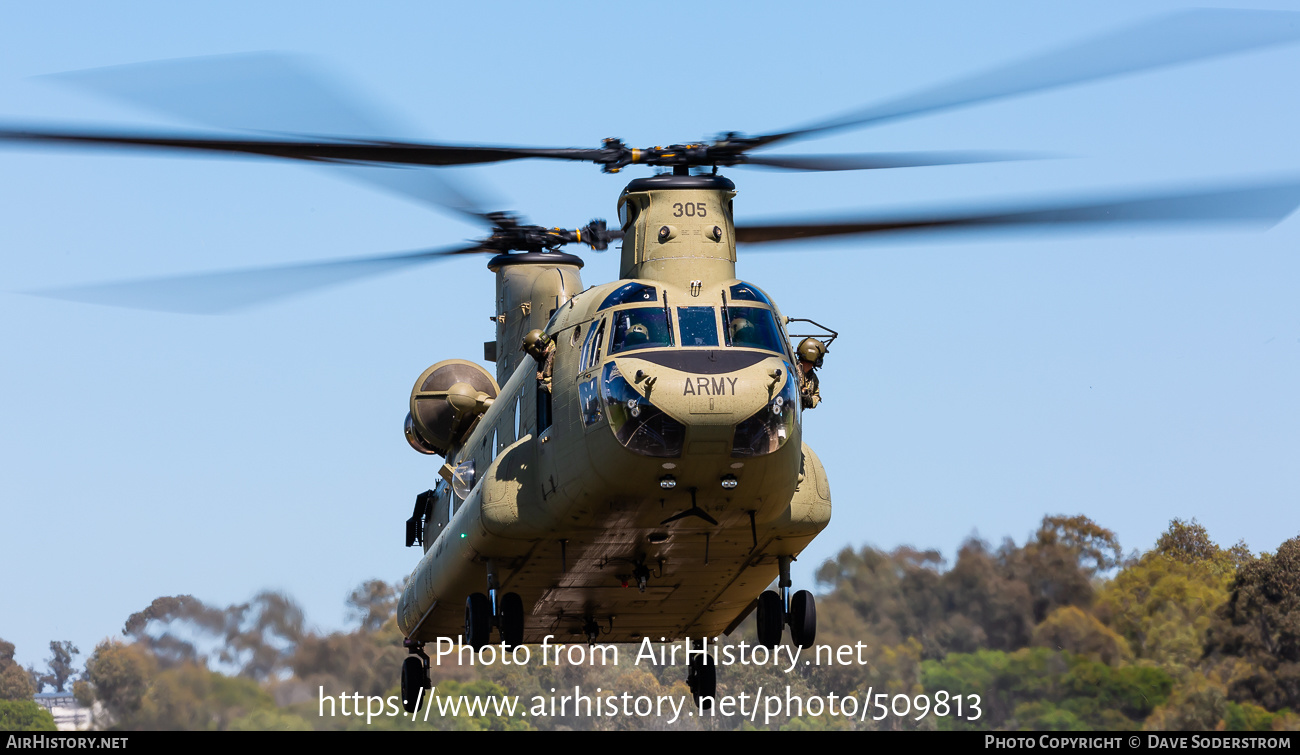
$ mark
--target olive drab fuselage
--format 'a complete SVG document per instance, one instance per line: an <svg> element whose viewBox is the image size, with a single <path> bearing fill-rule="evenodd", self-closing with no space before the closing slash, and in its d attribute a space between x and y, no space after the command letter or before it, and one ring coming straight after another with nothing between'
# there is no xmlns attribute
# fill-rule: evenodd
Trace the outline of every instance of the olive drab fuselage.
<svg viewBox="0 0 1300 755"><path fill-rule="evenodd" d="M582 637L583 625L600 624L600 642L712 636L731 630L751 611L757 597L778 575L778 557L795 557L830 520L830 491L823 467L801 437L798 363L779 311L762 290L736 278L730 180L715 176L666 175L632 181L618 201L624 237L620 280L582 290L579 259L559 252L500 255L489 264L497 279L495 359L499 389L458 445L449 450L440 483L424 516L424 555L401 596L398 613L400 629L413 643L458 636L464 627L466 596L484 590L490 564L500 588L523 597L526 642ZM523 336L534 328L543 328L555 344L551 391L539 391L535 359L521 350ZM649 571L643 591L635 576Z"/></svg>

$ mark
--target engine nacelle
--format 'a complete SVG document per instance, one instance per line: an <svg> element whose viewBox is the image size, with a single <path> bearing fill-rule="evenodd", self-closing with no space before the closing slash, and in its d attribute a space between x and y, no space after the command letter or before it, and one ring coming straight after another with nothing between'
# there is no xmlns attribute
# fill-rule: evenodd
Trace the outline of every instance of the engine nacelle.
<svg viewBox="0 0 1300 755"><path fill-rule="evenodd" d="M446 456L448 451L472 425L474 420L490 406L499 393L499 388L492 375L475 363L464 360L443 360L426 369L415 382L410 399L410 410L406 418L404 431L409 444L420 453Z"/></svg>

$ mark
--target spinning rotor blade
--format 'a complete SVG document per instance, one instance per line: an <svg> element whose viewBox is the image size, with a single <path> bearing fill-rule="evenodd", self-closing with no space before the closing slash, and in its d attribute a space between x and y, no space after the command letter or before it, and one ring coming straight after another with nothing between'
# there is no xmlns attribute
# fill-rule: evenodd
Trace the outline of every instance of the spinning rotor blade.
<svg viewBox="0 0 1300 755"><path fill-rule="evenodd" d="M904 232L1032 227L1063 227L1082 228L1115 225L1158 225L1211 223L1271 226L1286 218L1300 205L1300 182L1278 184L1167 195L1151 195L1115 200L1076 200L1025 208L1010 207L968 211L943 210L900 217L869 216L813 222L735 226L735 236L738 243L756 243L801 240L833 236L884 234Z"/></svg>
<svg viewBox="0 0 1300 755"><path fill-rule="evenodd" d="M1200 9L1170 15L1028 60L788 131L754 137L730 133L716 141L632 150L619 139L609 139L598 149L560 149L499 146L446 145L356 137L375 130L362 118L353 118L350 126L359 130L348 138L312 137L259 140L166 135L93 133L74 129L9 129L0 131L0 140L108 146L112 145L249 154L321 162L419 166L472 165L533 158L594 162L610 173L632 164L684 167L748 164L799 170L843 170L876 167L871 155L824 158L791 156L754 159L748 152L782 141L853 127L859 127L997 99L1300 40L1300 12ZM111 74L73 74L75 81L121 98L158 107L159 95L141 96L137 87L120 87ZM173 102L161 97L170 112L196 117L207 123L232 124L223 112L214 117L209 104L187 97ZM255 105L293 116L283 118L295 133L319 134L319 128L303 121L292 107L256 100ZM304 95L314 107L323 105L307 86L303 92L289 91L286 104ZM190 68L178 66L175 89L183 90ZM295 79L273 66L267 79ZM260 62L246 66L255 72L267 66ZM242 73L230 81L256 80ZM449 203L459 209L473 202Z"/></svg>
<svg viewBox="0 0 1300 755"><path fill-rule="evenodd" d="M596 161L605 154L602 150L458 146L415 143L350 141L326 138L284 139L197 138L189 136L151 135L67 130L25 129L21 130L0 130L0 140L108 146L143 147L256 155L328 163L370 163L415 166L443 166L480 164L536 157L581 161Z"/></svg>
<svg viewBox="0 0 1300 755"><path fill-rule="evenodd" d="M262 132L268 135L334 134L316 137L325 142L392 138L403 131L398 120L302 59L271 52L169 60L56 74L43 78L102 97L218 129ZM483 201L461 183L437 172L404 170L383 166L335 166L329 169L351 179L394 192L417 201L471 216L481 222L488 212Z"/></svg>
<svg viewBox="0 0 1300 755"><path fill-rule="evenodd" d="M214 314L228 312L326 287L440 260L452 255L497 252L474 245L464 247L419 251L334 261L179 276L26 292L41 297L130 308L194 314Z"/></svg>
<svg viewBox="0 0 1300 755"><path fill-rule="evenodd" d="M741 167L754 167L801 171L843 171L983 163L1030 159L1028 155L1009 153L987 152L899 152L891 153L824 155L746 155Z"/></svg>
<svg viewBox="0 0 1300 755"><path fill-rule="evenodd" d="M987 101L1250 50L1300 40L1300 12L1204 8L1175 13L1066 48L789 131L757 137L752 148L829 131L874 124Z"/></svg>

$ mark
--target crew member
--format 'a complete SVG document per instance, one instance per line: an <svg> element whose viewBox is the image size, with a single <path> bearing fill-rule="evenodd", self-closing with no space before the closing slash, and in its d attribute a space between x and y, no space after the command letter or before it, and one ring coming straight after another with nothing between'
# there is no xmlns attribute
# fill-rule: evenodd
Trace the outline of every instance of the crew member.
<svg viewBox="0 0 1300 755"><path fill-rule="evenodd" d="M534 329L524 336L522 349L536 360L538 366L537 377L539 387L548 392L552 391L551 387L555 348L555 343L542 329Z"/></svg>
<svg viewBox="0 0 1300 755"><path fill-rule="evenodd" d="M748 320L742 317L736 317L730 321L729 328L730 344L738 346L755 346L759 344L757 336L757 331L753 324Z"/></svg>
<svg viewBox="0 0 1300 755"><path fill-rule="evenodd" d="M822 366L824 355L828 352L826 347L820 340L810 337L803 340L796 349L799 359L799 388L802 408L807 409L815 408L820 403L819 380L815 370Z"/></svg>

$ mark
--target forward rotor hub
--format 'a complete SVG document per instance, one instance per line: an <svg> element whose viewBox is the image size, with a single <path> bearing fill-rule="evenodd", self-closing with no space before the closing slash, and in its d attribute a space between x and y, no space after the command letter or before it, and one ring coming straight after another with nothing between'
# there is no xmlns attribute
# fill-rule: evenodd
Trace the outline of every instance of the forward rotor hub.
<svg viewBox="0 0 1300 755"><path fill-rule="evenodd" d="M762 144L760 139L742 137L736 132L729 132L719 136L718 140L711 143L698 142L655 147L644 149L629 148L621 139L611 138L603 140L603 156L597 160L602 166L603 173L616 173L629 164L674 167L730 166L747 162L744 152Z"/></svg>

